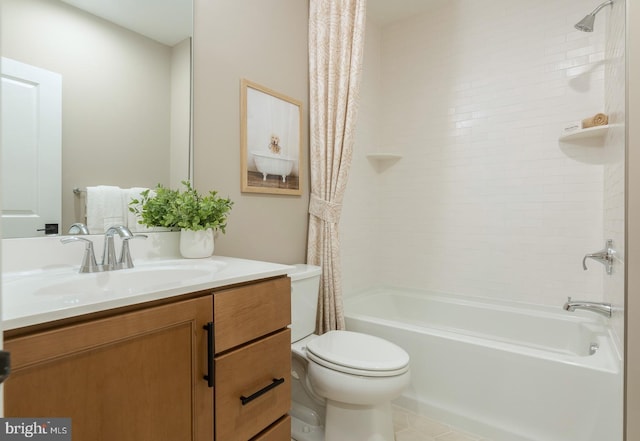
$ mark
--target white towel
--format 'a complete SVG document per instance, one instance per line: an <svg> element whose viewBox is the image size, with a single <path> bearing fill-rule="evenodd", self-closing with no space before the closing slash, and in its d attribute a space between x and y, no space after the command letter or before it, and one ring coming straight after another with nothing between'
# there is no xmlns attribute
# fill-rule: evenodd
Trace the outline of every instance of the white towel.
<svg viewBox="0 0 640 441"><path fill-rule="evenodd" d="M99 234L103 233L112 226L119 225L124 225L126 220L123 210L122 195L122 190L116 186L98 186L94 187L87 187L87 226L91 234Z"/></svg>
<svg viewBox="0 0 640 441"><path fill-rule="evenodd" d="M133 187L128 189L123 189L123 207L127 220L127 226L131 232L145 232L158 231L158 228L146 226L138 223L140 216L129 211L129 204L133 198L140 201L142 197L141 193L148 189L141 187ZM149 195L152 196L156 193L151 189Z"/></svg>

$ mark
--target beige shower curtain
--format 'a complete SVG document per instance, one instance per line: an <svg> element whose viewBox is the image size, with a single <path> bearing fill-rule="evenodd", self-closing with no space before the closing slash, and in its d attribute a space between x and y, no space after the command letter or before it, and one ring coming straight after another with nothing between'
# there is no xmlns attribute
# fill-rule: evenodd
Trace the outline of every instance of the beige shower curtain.
<svg viewBox="0 0 640 441"><path fill-rule="evenodd" d="M359 88L363 59L366 0L310 0L309 27L310 113L310 139L311 189L307 260L309 264L320 265L322 269L319 297L317 331L321 333L345 327L342 302L340 250L338 224L351 161L359 96Z"/></svg>

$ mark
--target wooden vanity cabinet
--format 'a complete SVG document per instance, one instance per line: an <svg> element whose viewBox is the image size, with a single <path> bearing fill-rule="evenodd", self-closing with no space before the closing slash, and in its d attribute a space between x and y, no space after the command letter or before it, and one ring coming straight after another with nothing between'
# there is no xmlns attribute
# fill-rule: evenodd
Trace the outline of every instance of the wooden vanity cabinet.
<svg viewBox="0 0 640 441"><path fill-rule="evenodd" d="M221 290L198 297L69 324L65 326L26 333L13 333L5 338L5 349L12 353L12 373L4 384L5 417L72 417L72 438L78 441L290 441L290 345L290 278L279 277ZM209 351L215 354L212 370L209 364ZM213 373L211 384L204 376Z"/></svg>
<svg viewBox="0 0 640 441"><path fill-rule="evenodd" d="M291 339L289 325L291 321L290 304L290 278L284 277L249 285L214 292L215 360L215 401L216 441L245 441L252 439L263 441L290 441L290 421L287 415L290 408L291 386L290 378L291 368Z"/></svg>
<svg viewBox="0 0 640 441"><path fill-rule="evenodd" d="M12 353L12 373L5 383L5 417L72 417L72 436L74 441L213 440L213 395L202 375L207 369L207 335L203 328L212 318L212 299L211 295L172 303L5 340L5 349Z"/></svg>

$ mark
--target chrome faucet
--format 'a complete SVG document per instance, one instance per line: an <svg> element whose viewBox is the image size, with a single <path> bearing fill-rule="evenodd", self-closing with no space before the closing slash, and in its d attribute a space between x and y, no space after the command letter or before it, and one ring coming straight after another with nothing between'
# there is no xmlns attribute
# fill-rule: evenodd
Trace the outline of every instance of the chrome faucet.
<svg viewBox="0 0 640 441"><path fill-rule="evenodd" d="M609 303L605 303L585 301L577 300L579 301L572 301L571 297L568 297L567 301L562 308L567 311L572 312L578 309L582 309L587 310L598 313L607 317L611 317L612 313L612 305Z"/></svg>
<svg viewBox="0 0 640 441"><path fill-rule="evenodd" d="M583 270L587 270L586 261L588 259L592 259L600 262L605 265L606 271L608 275L612 275L613 265L613 261L615 252L612 247L614 242L609 238L606 242L605 248L597 252L585 255L582 262Z"/></svg>
<svg viewBox="0 0 640 441"><path fill-rule="evenodd" d="M89 239L75 236L67 237L60 240L64 244L74 242L85 242L86 246L85 251L79 272L86 273L108 271L131 268L134 266L130 253L129 240L136 238L145 238L148 236L141 234L137 235L133 235L129 229L121 224L110 228L105 232L105 238L102 262L97 264L94 251L93 242ZM119 258L116 260L116 255L114 237L116 233L122 238L122 246Z"/></svg>
<svg viewBox="0 0 640 441"><path fill-rule="evenodd" d="M68 231L69 235L70 234L89 235L90 233L87 226L83 223L78 222L71 225Z"/></svg>
<svg viewBox="0 0 640 441"><path fill-rule="evenodd" d="M101 264L106 271L117 269L118 262L116 259L114 236L117 233L119 237L128 239L133 238L133 235L129 229L121 224L116 226L112 226L106 230L105 235L102 260Z"/></svg>
<svg viewBox="0 0 640 441"><path fill-rule="evenodd" d="M147 236L142 234L134 235L126 226L118 225L109 228L105 233L105 237L103 253L102 265L106 271L112 270L132 268L134 265L130 253L129 240L137 238L146 238ZM119 258L116 260L114 236L117 233L122 240L122 246Z"/></svg>

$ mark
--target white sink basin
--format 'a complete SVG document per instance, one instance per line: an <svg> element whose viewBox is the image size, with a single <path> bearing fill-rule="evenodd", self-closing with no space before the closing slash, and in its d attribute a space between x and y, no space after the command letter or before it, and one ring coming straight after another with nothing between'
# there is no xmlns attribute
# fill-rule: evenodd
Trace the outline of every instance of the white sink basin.
<svg viewBox="0 0 640 441"><path fill-rule="evenodd" d="M117 295L121 293L133 294L140 291L155 290L182 284L186 280L191 280L210 276L211 272L205 269L173 268L159 268L155 269L113 271L82 275L82 277L74 277L67 280L45 286L35 290L33 294L37 296L102 295Z"/></svg>
<svg viewBox="0 0 640 441"><path fill-rule="evenodd" d="M64 264L19 272L4 272L2 279L2 317L5 330L27 326L105 310L138 304L254 280L287 274L291 267L278 264L218 256L203 259L158 259L137 261L134 268L121 270L84 274L78 273L78 267Z"/></svg>
<svg viewBox="0 0 640 441"><path fill-rule="evenodd" d="M45 306L49 309L62 309L74 305L85 305L152 293L165 292L169 290L206 283L216 276L225 267L226 263L207 259L193 260L176 259L153 262L145 262L130 269L82 274L71 268L36 271L24 274L10 275L3 280L3 309L20 311L35 306L41 307Z"/></svg>

